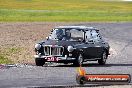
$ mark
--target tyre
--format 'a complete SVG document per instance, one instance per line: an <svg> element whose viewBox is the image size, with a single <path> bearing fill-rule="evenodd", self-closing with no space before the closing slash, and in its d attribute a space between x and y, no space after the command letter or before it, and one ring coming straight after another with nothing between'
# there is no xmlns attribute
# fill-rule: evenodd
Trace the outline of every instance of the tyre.
<svg viewBox="0 0 132 88"><path fill-rule="evenodd" d="M74 66L78 66L82 65L83 61L83 57L82 54L79 54L78 58L77 58L73 64Z"/></svg>
<svg viewBox="0 0 132 88"><path fill-rule="evenodd" d="M37 66L43 66L45 63L44 59L39 58L35 58L35 62Z"/></svg>
<svg viewBox="0 0 132 88"><path fill-rule="evenodd" d="M98 63L101 65L105 65L106 64L107 54L105 50L102 54L101 59L98 60Z"/></svg>
<svg viewBox="0 0 132 88"><path fill-rule="evenodd" d="M86 78L83 76L81 76L77 75L76 78L76 82L80 85L84 85L86 82Z"/></svg>

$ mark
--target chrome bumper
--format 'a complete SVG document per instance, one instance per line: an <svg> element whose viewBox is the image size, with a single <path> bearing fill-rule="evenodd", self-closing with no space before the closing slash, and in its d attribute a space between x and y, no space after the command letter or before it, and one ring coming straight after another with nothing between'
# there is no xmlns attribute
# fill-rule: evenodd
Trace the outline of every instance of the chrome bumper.
<svg viewBox="0 0 132 88"><path fill-rule="evenodd" d="M56 57L60 60L75 60L77 58L73 58L67 57L67 55L64 56L66 57L58 56ZM50 56L38 55L34 55L34 58L44 58L44 59L48 57L53 57L55 56Z"/></svg>

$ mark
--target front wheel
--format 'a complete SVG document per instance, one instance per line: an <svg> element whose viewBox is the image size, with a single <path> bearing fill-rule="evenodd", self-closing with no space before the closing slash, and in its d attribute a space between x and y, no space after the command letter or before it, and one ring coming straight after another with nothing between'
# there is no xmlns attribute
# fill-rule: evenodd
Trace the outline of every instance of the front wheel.
<svg viewBox="0 0 132 88"><path fill-rule="evenodd" d="M83 57L82 54L79 54L78 58L74 61L73 65L75 66L79 66L82 65L83 61Z"/></svg>
<svg viewBox="0 0 132 88"><path fill-rule="evenodd" d="M45 63L44 59L40 58L35 58L35 62L37 66L43 66Z"/></svg>
<svg viewBox="0 0 132 88"><path fill-rule="evenodd" d="M104 51L101 57L102 58L98 60L98 63L101 65L105 65L106 63L107 55L106 51Z"/></svg>

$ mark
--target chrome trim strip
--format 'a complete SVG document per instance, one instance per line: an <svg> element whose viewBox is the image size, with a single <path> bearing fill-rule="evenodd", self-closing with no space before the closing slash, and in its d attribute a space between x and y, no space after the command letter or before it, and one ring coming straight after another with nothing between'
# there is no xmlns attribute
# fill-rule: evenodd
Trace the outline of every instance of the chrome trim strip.
<svg viewBox="0 0 132 88"><path fill-rule="evenodd" d="M66 57L58 57L60 61L61 60L75 60L77 58L71 58L67 57L67 55L64 56ZM38 55L34 55L35 58L44 58L48 57L52 57L54 56L50 56Z"/></svg>

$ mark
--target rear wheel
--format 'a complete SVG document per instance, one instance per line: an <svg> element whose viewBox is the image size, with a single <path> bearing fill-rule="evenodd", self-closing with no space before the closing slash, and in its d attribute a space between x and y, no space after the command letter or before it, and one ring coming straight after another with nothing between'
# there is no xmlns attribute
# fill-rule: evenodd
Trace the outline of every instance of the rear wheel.
<svg viewBox="0 0 132 88"><path fill-rule="evenodd" d="M78 58L77 58L73 64L74 66L78 66L82 65L83 61L83 57L82 54L79 54Z"/></svg>
<svg viewBox="0 0 132 88"><path fill-rule="evenodd" d="M107 55L106 51L104 51L101 57L102 58L98 60L98 63L101 65L105 65L106 63Z"/></svg>
<svg viewBox="0 0 132 88"><path fill-rule="evenodd" d="M44 59L40 58L35 58L35 62L37 66L43 66L45 63Z"/></svg>

